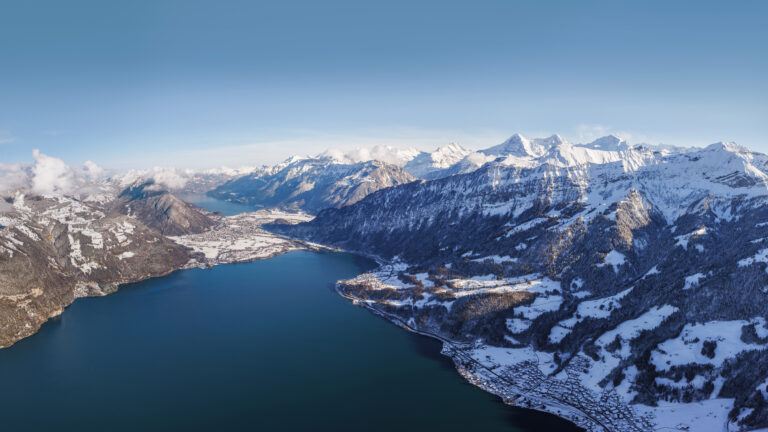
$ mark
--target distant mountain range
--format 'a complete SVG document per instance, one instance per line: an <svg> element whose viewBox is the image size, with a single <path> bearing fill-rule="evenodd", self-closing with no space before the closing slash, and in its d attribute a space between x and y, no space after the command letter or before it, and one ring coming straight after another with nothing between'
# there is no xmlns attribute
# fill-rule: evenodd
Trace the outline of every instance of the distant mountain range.
<svg viewBox="0 0 768 432"><path fill-rule="evenodd" d="M264 167L222 183L207 194L220 199L262 206L302 210L313 214L327 207L341 207L357 202L368 194L378 190L420 179L431 180L472 172L486 164L502 158L506 164L520 167L533 166L548 161L569 165L606 162L619 160L618 152L631 149L627 142L615 136L607 136L586 144L573 145L557 135L547 138L529 139L517 134L501 144L478 151L469 150L454 142L430 152L381 146L369 151L359 150L347 153L331 151L312 157L293 157L277 165ZM199 173L195 178L206 178Z"/></svg>
<svg viewBox="0 0 768 432"><path fill-rule="evenodd" d="M328 207L340 207L355 203L369 194L377 190L410 182L417 179L398 166L378 161L371 161L355 163L341 163L329 157L316 158L294 158L270 169L258 172L229 181L211 191L209 195L220 199L254 205L304 211L314 213Z"/></svg>

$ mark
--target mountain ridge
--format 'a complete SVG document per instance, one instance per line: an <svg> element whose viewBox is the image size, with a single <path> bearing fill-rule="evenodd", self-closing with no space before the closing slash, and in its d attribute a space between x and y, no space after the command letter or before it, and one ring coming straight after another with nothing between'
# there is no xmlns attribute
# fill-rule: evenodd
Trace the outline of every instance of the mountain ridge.
<svg viewBox="0 0 768 432"><path fill-rule="evenodd" d="M454 351L484 364L487 352L509 353L487 363L516 382L533 379L559 389L561 373L573 377L579 399L569 400L567 390L552 390L552 397L565 398L573 406L585 405L585 417L600 416L600 424L613 424L607 430L645 430L651 427L676 427L679 422L697 431L695 416L711 413L711 421L740 430L768 426L768 405L762 383L768 379L768 372L756 372L751 364L768 361L768 308L765 301L768 225L768 156L728 143L717 143L704 148L679 151L642 146L626 147L615 138L597 143L615 150L598 150L551 139L552 146L528 156L506 155L471 172L379 190L350 206L322 210L312 222L273 229L302 239L378 255L385 261L380 270L340 284L339 289L349 297L418 331L429 331L451 342ZM497 391L524 392L524 401L546 396L494 380ZM619 418L608 412L597 401L611 397ZM676 415L664 418L650 406L660 403ZM589 419L576 422L590 430L605 430ZM471 369L469 378L487 377L481 369Z"/></svg>
<svg viewBox="0 0 768 432"><path fill-rule="evenodd" d="M371 161L348 164L337 163L332 157L292 159L264 173L257 173L230 181L209 192L210 196L221 199L268 207L275 207L296 210L300 209L312 213L328 207L344 206L358 201L368 194L379 189L414 181L416 179L398 166L378 161Z"/></svg>

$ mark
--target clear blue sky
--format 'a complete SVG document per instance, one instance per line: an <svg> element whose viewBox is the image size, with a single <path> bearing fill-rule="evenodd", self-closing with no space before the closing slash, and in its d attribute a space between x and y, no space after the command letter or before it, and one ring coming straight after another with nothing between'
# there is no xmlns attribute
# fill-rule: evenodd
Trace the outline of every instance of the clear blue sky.
<svg viewBox="0 0 768 432"><path fill-rule="evenodd" d="M172 165L200 167L276 161L294 153L314 153L326 148L388 143L429 147L455 140L472 147L490 146L515 132L531 135L558 133L576 141L606 132L625 133L634 141L698 145L729 139L768 152L768 2L760 1L400 1L123 1L0 1L0 162L30 160L33 147L75 163L90 159L109 167Z"/></svg>

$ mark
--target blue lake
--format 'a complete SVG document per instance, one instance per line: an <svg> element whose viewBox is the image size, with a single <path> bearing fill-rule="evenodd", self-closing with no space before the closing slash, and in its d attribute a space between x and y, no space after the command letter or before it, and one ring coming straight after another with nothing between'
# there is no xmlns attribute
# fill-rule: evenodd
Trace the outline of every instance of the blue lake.
<svg viewBox="0 0 768 432"><path fill-rule="evenodd" d="M507 431L576 430L569 424L550 415L505 406L496 398L466 383L439 352L440 343L405 331L344 300L331 289L336 279L351 277L373 266L370 261L350 254L294 252L268 260L185 271L123 287L119 292L105 297L79 299L60 316L44 325L39 333L0 352L0 422L3 430L113 431L118 430L196 430L469 431Z"/></svg>
<svg viewBox="0 0 768 432"><path fill-rule="evenodd" d="M227 216L235 215L241 213L255 211L262 207L257 206L253 206L245 204L221 200L202 194L180 194L179 197L185 201L206 209L213 212L220 212L222 215Z"/></svg>

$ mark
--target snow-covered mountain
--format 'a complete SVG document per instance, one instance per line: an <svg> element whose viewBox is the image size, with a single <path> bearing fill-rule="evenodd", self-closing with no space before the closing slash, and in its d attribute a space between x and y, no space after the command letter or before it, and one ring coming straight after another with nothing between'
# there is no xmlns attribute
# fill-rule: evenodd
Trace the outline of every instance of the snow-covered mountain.
<svg viewBox="0 0 768 432"><path fill-rule="evenodd" d="M431 152L420 152L411 148L402 149L389 146L378 146L369 150L359 149L347 152L329 150L318 156L295 156L277 165L257 169L248 174L220 185L208 194L218 198L269 207L300 208L313 213L328 207L337 207L358 201L368 193L419 178L431 180L474 171L488 163L499 160L508 165L528 167L548 162L564 165L618 161L620 152L629 150L629 144L614 136L605 137L588 144L574 145L557 135L546 138L528 139L516 133L505 142L487 149L476 151L466 149L456 143L450 143ZM375 178L360 176L359 169L369 170L373 164L379 167L390 167ZM350 188L356 188L349 199ZM365 184L366 188L357 188L361 184Z"/></svg>
<svg viewBox="0 0 768 432"><path fill-rule="evenodd" d="M232 180L209 192L211 196L221 199L267 207L276 207L295 210L300 209L313 214L327 207L339 207L355 203L370 193L380 189L410 182L416 179L401 168L397 166L378 161L372 161L353 163L341 163L334 157L314 157L302 158L294 157L279 165L267 170L258 172Z"/></svg>
<svg viewBox="0 0 768 432"><path fill-rule="evenodd" d="M430 180L474 171L484 165L501 158L505 159L507 164L522 167L538 166L548 160L559 159L561 164L571 165L589 163L596 163L619 159L619 152L629 150L630 146L625 140L612 135L584 144L572 144L559 135L542 138L529 139L519 134L515 134L503 143L482 150L469 150L453 143L440 148L433 152L423 152L404 165L405 169L415 176L424 179Z"/></svg>
<svg viewBox="0 0 768 432"><path fill-rule="evenodd" d="M614 135L610 135L598 139L590 143L582 145L585 147L597 150L612 151L619 151L626 150L630 147L627 141L621 138Z"/></svg>
<svg viewBox="0 0 768 432"><path fill-rule="evenodd" d="M434 177L435 173L439 173L455 165L472 152L455 143L450 143L447 145L439 148L433 152L422 152L405 164L404 169L418 178L429 179Z"/></svg>
<svg viewBox="0 0 768 432"><path fill-rule="evenodd" d="M546 155L553 147L567 143L564 139L558 135L554 135L548 138L528 139L519 134L515 134L503 143L484 150L480 150L481 153L491 156L497 156L538 157Z"/></svg>
<svg viewBox="0 0 768 432"><path fill-rule="evenodd" d="M661 428L693 430L747 430L768 426L768 368L768 342L768 157L731 143L718 143L699 150L632 146L613 136L574 146L558 136L532 141L516 135L506 142L479 153L495 159L469 172L379 190L350 206L322 210L313 221L293 227L274 227L290 235L379 256L387 263L377 271L339 285L343 294L400 324L444 340L460 371L471 381L513 403L557 413L591 430L655 430Z"/></svg>

